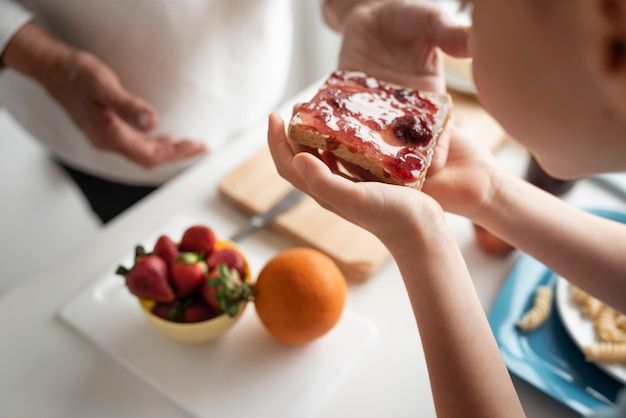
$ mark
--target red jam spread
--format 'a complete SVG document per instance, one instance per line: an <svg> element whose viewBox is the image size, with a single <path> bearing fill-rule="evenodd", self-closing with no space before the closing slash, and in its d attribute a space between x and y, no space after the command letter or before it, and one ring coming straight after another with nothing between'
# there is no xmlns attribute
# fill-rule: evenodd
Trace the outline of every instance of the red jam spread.
<svg viewBox="0 0 626 418"><path fill-rule="evenodd" d="M390 175L406 183L417 180L429 162L432 145L434 117L438 109L436 105L413 90L397 88L378 82L375 78L337 71L331 75L313 99L300 107L296 124L302 129L311 129L327 136L327 150L333 150L342 144L351 151L364 155L376 162Z"/></svg>

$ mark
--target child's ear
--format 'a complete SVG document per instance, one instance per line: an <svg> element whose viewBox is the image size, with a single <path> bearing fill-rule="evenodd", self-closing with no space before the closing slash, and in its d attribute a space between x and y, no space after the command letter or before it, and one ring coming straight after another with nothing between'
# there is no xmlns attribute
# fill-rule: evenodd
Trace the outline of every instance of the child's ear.
<svg viewBox="0 0 626 418"><path fill-rule="evenodd" d="M591 56L593 72L598 79L602 92L606 98L609 110L613 116L626 121L626 0L592 0L586 2L587 6L588 18L594 21L591 24L592 30L588 32L590 45L593 52Z"/></svg>

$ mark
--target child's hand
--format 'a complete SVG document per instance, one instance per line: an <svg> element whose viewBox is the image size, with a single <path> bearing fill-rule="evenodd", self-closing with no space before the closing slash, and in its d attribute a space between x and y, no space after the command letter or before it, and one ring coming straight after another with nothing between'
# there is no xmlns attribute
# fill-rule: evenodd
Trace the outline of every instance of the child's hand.
<svg viewBox="0 0 626 418"><path fill-rule="evenodd" d="M497 166L492 153L480 141L468 137L460 130L453 126L449 126L445 135L449 137L443 139L442 145L446 150L435 149L434 159L421 191L433 197L442 206L444 210L474 219L476 214L492 195L498 183ZM447 156L445 163L437 158L437 152Z"/></svg>
<svg viewBox="0 0 626 418"><path fill-rule="evenodd" d="M440 226L446 222L433 222L434 217L443 219L443 211L435 201L419 191L408 187L391 185L377 182L354 182L332 172L320 159L309 153L295 151L286 135L284 124L278 115L272 114L269 119L268 141L271 152L279 174L298 188L311 196L323 207L368 230L378 237L393 253L404 252L409 248L414 249L416 236L422 236L421 242L430 242L429 236L436 237Z"/></svg>

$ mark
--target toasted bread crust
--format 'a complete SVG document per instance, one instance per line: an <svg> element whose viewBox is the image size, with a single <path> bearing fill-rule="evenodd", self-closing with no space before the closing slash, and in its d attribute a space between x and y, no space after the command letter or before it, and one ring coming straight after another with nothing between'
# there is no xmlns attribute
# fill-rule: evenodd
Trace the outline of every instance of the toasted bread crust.
<svg viewBox="0 0 626 418"><path fill-rule="evenodd" d="M433 139L426 148L420 148L424 156L424 169L419 178L411 182L405 182L391 175L375 161L362 154L353 152L340 142L337 147L337 141L333 141L333 150L327 148L328 140L332 138L313 129L308 129L299 125L298 113L294 114L289 125L289 130L288 134L291 139L300 144L308 147L330 152L339 158L356 165L368 171L378 180L385 183L400 185L421 189L432 159L433 150L448 121L452 106L452 99L448 94L430 93L419 93L424 97L436 104L438 108L433 126Z"/></svg>
<svg viewBox="0 0 626 418"><path fill-rule="evenodd" d="M352 152L342 144L339 144L338 147L332 150L328 150L327 143L328 136L312 130L303 129L294 124L290 124L288 133L290 138L301 145L330 152L339 158L354 164L368 171L374 176L382 182L401 185L407 185L413 187L417 187L417 185L404 184L397 179L387 174L383 168L374 161L361 154Z"/></svg>

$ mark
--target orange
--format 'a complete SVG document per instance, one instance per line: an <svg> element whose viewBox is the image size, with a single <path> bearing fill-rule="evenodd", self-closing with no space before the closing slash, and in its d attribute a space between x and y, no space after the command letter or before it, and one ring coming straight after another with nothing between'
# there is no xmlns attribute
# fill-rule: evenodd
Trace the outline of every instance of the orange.
<svg viewBox="0 0 626 418"><path fill-rule="evenodd" d="M332 259L320 251L308 248L294 248L284 251L272 258L262 269L255 284L255 309L265 328L277 339L289 345L305 345L321 337L333 328L339 320L345 305L347 290L345 277Z"/></svg>

